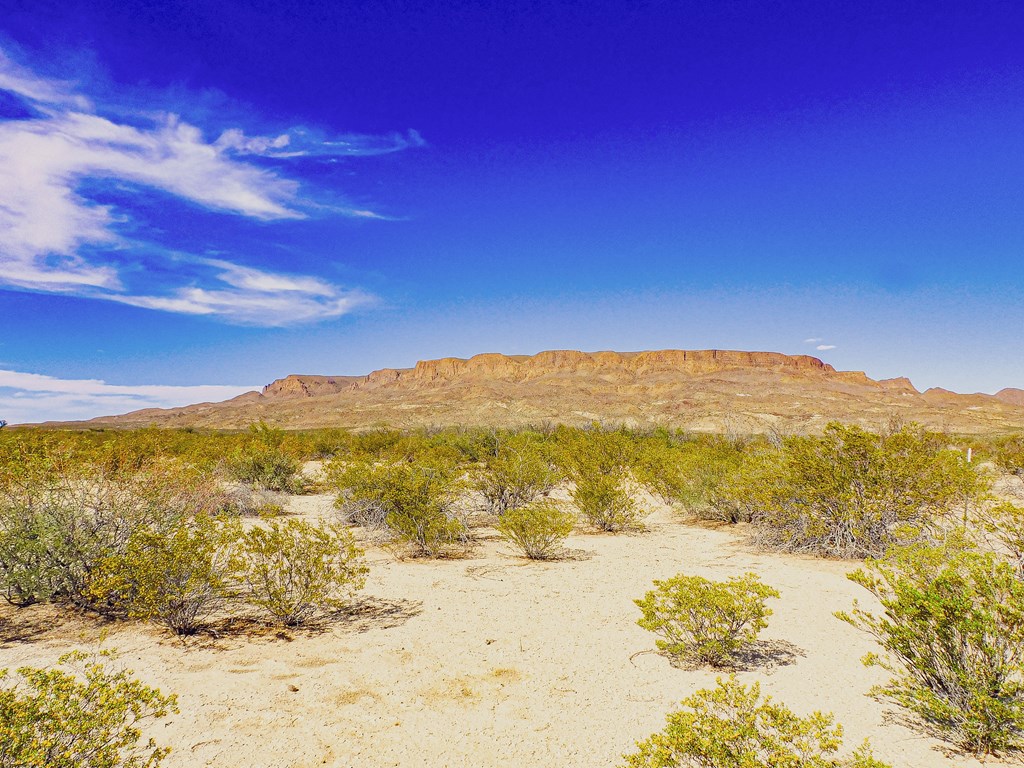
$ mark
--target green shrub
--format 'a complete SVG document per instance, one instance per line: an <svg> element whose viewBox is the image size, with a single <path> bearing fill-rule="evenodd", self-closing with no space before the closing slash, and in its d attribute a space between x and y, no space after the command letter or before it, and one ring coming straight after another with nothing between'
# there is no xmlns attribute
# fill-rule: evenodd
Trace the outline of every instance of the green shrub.
<svg viewBox="0 0 1024 768"><path fill-rule="evenodd" d="M302 481L299 475L300 462L279 448L256 445L238 451L228 460L228 467L231 478L238 482L252 485L258 488L288 493L299 492L302 488Z"/></svg>
<svg viewBox="0 0 1024 768"><path fill-rule="evenodd" d="M48 669L20 668L13 679L6 670L0 671L0 768L156 768L171 750L157 746L152 739L142 744L139 724L178 711L175 696L166 696L134 679L129 671L112 669L107 662L114 654L105 651L98 660L78 651L61 657L58 667Z"/></svg>
<svg viewBox="0 0 1024 768"><path fill-rule="evenodd" d="M270 427L262 422L250 426L247 442L230 456L227 462L227 468L231 478L238 482L249 484L261 489L290 493L299 493L302 489L301 464L297 457L285 447L286 436L283 430Z"/></svg>
<svg viewBox="0 0 1024 768"><path fill-rule="evenodd" d="M620 476L595 473L591 474L580 474L576 476L571 494L572 500L584 519L597 529L608 532L618 532L640 527L640 519L643 513L624 485L624 479Z"/></svg>
<svg viewBox="0 0 1024 768"><path fill-rule="evenodd" d="M1018 434L1004 438L997 443L994 456L995 462L1004 471L1012 473L1020 477L1024 477L1024 434Z"/></svg>
<svg viewBox="0 0 1024 768"><path fill-rule="evenodd" d="M1024 508L1009 502L1005 502L995 505L985 512L982 522L984 530L995 539L997 549L1006 555L1016 567L1019 575L1024 579Z"/></svg>
<svg viewBox="0 0 1024 768"><path fill-rule="evenodd" d="M133 531L148 527L162 530L184 515L215 506L219 501L214 487L206 476L176 462L161 462L143 466L112 469L109 465L73 463L58 455L34 458L0 478L0 584L10 602L21 605L52 599L69 601L82 607L95 607L89 585L101 561L122 551Z"/></svg>
<svg viewBox="0 0 1024 768"><path fill-rule="evenodd" d="M563 541L572 532L575 521L572 514L563 510L555 503L548 501L541 501L507 510L496 525L496 529L502 537L519 548L525 556L531 559L543 560L556 558L561 551Z"/></svg>
<svg viewBox="0 0 1024 768"><path fill-rule="evenodd" d="M104 559L90 587L96 598L114 608L122 607L129 617L156 621L179 635L193 634L210 615L224 607L232 590L229 566L232 546L242 533L237 520L216 520L204 514L191 518L181 518L169 530L139 529L131 534L123 551Z"/></svg>
<svg viewBox="0 0 1024 768"><path fill-rule="evenodd" d="M910 426L882 436L854 427L832 423L821 436L785 438L781 451L760 454L760 466L749 466L745 481L733 489L739 504L755 509L754 520L760 541L768 546L835 557L854 558L881 556L891 544L907 544L927 537L938 518L956 513L961 516L966 505L979 498L985 484L960 452L946 449L942 437Z"/></svg>
<svg viewBox="0 0 1024 768"><path fill-rule="evenodd" d="M362 550L357 546L350 531L340 525L320 523L316 525L294 518L281 522L274 520L248 530L238 542L231 568L242 585L244 598L251 604L265 611L276 621L286 626L298 626L309 622L322 612L343 607L355 591L363 588L368 570L364 563Z"/></svg>
<svg viewBox="0 0 1024 768"><path fill-rule="evenodd" d="M541 444L524 436L517 435L501 442L492 456L487 457L485 466L476 479L475 486L484 498L487 510L492 514L502 515L508 511L525 505L550 492L560 480L560 474Z"/></svg>
<svg viewBox="0 0 1024 768"><path fill-rule="evenodd" d="M595 527L603 531L616 532L638 527L642 511L629 492L629 485L632 478L631 470L637 458L637 446L633 438L624 431L603 431L596 426L589 430L575 430L560 428L558 434L560 461L573 485L570 495L582 517Z"/></svg>
<svg viewBox="0 0 1024 768"><path fill-rule="evenodd" d="M337 505L343 509L350 505L365 512L377 511L383 519L383 524L391 537L418 556L439 556L464 547L466 542L466 526L454 506L464 486L457 467L445 461L402 461L382 462L360 461L331 464L327 469L328 480L340 490Z"/></svg>
<svg viewBox="0 0 1024 768"><path fill-rule="evenodd" d="M817 712L802 718L783 705L774 703L770 697L761 698L759 685L755 682L749 689L731 677L726 680L718 679L716 688L700 690L680 703L684 709L668 714L666 729L637 744L638 752L625 756L624 768L838 768L890 768L886 764L874 759L866 742L848 758L841 760L833 757L842 747L842 727L834 722L834 715Z"/></svg>
<svg viewBox="0 0 1024 768"><path fill-rule="evenodd" d="M697 576L678 575L665 581L653 581L656 588L635 602L642 612L638 625L666 638L657 642L658 648L673 656L718 666L728 664L741 651L755 642L760 631L767 626L767 618L773 612L764 605L767 598L779 598L779 592L760 582L755 574L749 573L723 582L716 582Z"/></svg>
<svg viewBox="0 0 1024 768"><path fill-rule="evenodd" d="M1015 567L992 552L980 552L960 539L943 546L916 546L894 549L884 560L870 561L849 576L878 599L885 613L879 617L855 605L851 612L836 615L873 636L886 653L867 656L864 663L882 667L893 675L889 683L873 690L874 695L886 698L912 711L954 743L971 752L990 753L1020 746L1024 728L1024 584Z"/></svg>
<svg viewBox="0 0 1024 768"><path fill-rule="evenodd" d="M720 489L738 469L744 454L741 444L716 436L705 436L683 440L672 440L665 436L656 436L643 442L634 470L636 480L665 503L680 508L690 514L702 519L723 519L736 522L732 513L722 514Z"/></svg>

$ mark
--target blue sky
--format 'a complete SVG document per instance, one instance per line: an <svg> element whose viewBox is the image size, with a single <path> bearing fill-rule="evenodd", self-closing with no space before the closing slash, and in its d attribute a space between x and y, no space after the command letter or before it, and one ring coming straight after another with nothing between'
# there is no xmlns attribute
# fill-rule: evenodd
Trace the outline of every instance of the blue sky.
<svg viewBox="0 0 1024 768"><path fill-rule="evenodd" d="M864 370L875 378L908 374L917 385L985 392L1024 384L1021 331L1024 326L1024 13L1015 2L302 3L0 0L0 417L13 422L89 416L228 396L290 373L352 374L437 356L550 349L734 348L816 354L841 369Z"/></svg>

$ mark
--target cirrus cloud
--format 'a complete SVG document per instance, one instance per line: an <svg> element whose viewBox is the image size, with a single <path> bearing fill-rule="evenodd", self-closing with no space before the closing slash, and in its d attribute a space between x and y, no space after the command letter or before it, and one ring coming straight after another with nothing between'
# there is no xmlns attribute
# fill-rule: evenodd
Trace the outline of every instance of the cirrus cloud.
<svg viewBox="0 0 1024 768"><path fill-rule="evenodd" d="M88 196L85 182L110 181L164 194L211 212L262 222L306 220L313 213L368 219L388 218L363 207L323 205L303 194L302 184L266 162L287 163L291 158L357 157L398 151L425 144L417 132L381 136L322 136L301 127L272 136L254 136L237 127L224 128L212 142L201 129L168 112L135 113L130 121L101 114L86 96L76 93L73 84L39 77L0 52L0 89L25 102L31 116L0 121L0 288L75 295L168 312L205 316L243 324L284 325L337 317L375 302L369 293L311 276L294 275L222 259L191 258L191 267L181 273L173 268L183 262L171 244L135 241L122 233L134 223L135 211ZM139 268L136 251L164 257L160 270Z"/></svg>

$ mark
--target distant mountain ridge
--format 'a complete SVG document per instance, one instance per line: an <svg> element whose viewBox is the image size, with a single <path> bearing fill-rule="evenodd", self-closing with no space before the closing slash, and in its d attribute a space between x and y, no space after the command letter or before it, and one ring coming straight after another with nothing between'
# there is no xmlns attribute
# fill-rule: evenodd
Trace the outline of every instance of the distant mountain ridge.
<svg viewBox="0 0 1024 768"><path fill-rule="evenodd" d="M663 426L705 431L758 432L769 430L807 432L820 430L831 419L878 428L894 419L919 422L932 428L975 433L1024 429L1024 390L1005 389L997 395L962 395L936 388L920 393L906 377L876 381L859 371L841 371L813 356L711 349L628 352L553 350L530 356L493 353L419 361L413 368L384 368L362 376L288 375L269 384L260 392L251 392L221 403L206 403L171 409L151 409L86 421L78 425L121 427L146 425L238 429L260 419L289 428L341 427L363 429L376 427L465 426L516 427L556 423L581 424L599 421L636 427Z"/></svg>

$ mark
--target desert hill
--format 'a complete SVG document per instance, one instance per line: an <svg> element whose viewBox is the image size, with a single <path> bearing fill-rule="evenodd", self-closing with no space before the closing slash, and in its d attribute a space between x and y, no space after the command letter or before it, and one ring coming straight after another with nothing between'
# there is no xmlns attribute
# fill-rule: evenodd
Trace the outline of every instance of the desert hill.
<svg viewBox="0 0 1024 768"><path fill-rule="evenodd" d="M877 429L895 418L958 432L990 433L1024 428L1024 401L1021 390L1004 390L998 395L963 395L936 388L920 393L906 377L876 381L861 372L839 371L815 357L767 352L663 350L625 353L556 350L525 357L494 354L420 361L413 368L377 370L362 376L291 375L232 400L170 409L149 409L82 422L76 426L134 427L149 426L239 429L259 420L289 428L341 427L352 428L472 425L511 427L557 423L586 424L595 420L636 427L661 425L702 431L761 432L772 430L811 432L836 419Z"/></svg>

